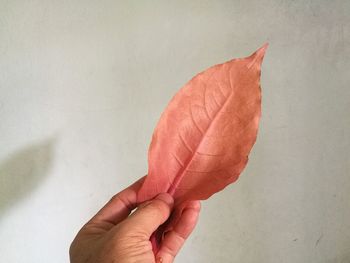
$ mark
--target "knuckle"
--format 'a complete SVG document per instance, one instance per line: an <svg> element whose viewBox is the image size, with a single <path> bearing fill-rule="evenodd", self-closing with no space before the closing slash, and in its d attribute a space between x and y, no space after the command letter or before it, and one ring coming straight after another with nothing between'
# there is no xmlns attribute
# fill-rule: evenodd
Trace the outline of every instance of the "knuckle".
<svg viewBox="0 0 350 263"><path fill-rule="evenodd" d="M169 207L164 201L160 200L155 200L151 202L145 207L147 208L154 211L159 213L163 213L164 211L166 212L170 210Z"/></svg>
<svg viewBox="0 0 350 263"><path fill-rule="evenodd" d="M118 235L116 235L116 236L119 241L122 240L128 240L128 242L141 242L145 240L149 241L149 237L146 230L144 229L134 225L130 225L130 222L123 222L119 225L115 227L118 227L119 229L117 231Z"/></svg>
<svg viewBox="0 0 350 263"><path fill-rule="evenodd" d="M140 255L146 254L152 251L152 246L148 239L142 239L138 237L128 236L126 237L120 238L116 240L114 246L118 249L120 256L136 257L136 256L142 254Z"/></svg>
<svg viewBox="0 0 350 263"><path fill-rule="evenodd" d="M110 202L115 202L120 200L120 194L118 193L113 196L112 197L110 200Z"/></svg>
<svg viewBox="0 0 350 263"><path fill-rule="evenodd" d="M190 207L192 209L196 211L200 211L201 209L201 203L198 201L194 202L193 202Z"/></svg>
<svg viewBox="0 0 350 263"><path fill-rule="evenodd" d="M123 206L130 210L134 209L134 204L128 200L128 199L125 194L122 193L124 192L121 192L116 194L110 199L109 203L112 203L116 205L118 204Z"/></svg>

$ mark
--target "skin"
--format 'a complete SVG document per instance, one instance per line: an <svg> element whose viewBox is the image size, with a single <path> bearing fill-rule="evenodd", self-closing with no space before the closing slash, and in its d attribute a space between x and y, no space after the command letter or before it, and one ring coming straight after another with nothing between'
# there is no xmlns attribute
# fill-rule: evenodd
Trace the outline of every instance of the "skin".
<svg viewBox="0 0 350 263"><path fill-rule="evenodd" d="M90 220L81 229L73 241L70 248L70 259L71 263L158 263L171 263L194 228L197 222L200 209L200 205L199 201L192 201L188 203L182 214L181 218L171 231L167 233L162 241L159 252L155 256L152 250L152 246L149 240L152 233L169 218L171 212L173 207L174 201L171 195L164 193L158 195L154 199L141 204L137 204L137 193L142 183L143 178L116 195ZM136 212L131 213L137 206Z"/></svg>

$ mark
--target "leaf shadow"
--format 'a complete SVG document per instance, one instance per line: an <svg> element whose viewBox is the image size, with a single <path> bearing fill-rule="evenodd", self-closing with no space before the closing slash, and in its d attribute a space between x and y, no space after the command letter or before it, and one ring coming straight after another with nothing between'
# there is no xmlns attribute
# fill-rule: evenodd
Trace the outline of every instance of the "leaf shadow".
<svg viewBox="0 0 350 263"><path fill-rule="evenodd" d="M27 196L38 187L40 183L47 175L52 163L53 150L55 141L54 137L35 144L30 145L11 154L5 160L0 163L0 216L4 214L7 210L11 208L18 202Z"/></svg>

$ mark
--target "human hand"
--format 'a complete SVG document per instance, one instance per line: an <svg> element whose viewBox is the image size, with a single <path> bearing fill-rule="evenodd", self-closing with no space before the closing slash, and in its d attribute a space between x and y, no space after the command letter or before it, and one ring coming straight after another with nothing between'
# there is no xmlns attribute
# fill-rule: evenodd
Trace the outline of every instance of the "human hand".
<svg viewBox="0 0 350 263"><path fill-rule="evenodd" d="M199 201L195 201L189 202L183 211L180 219L173 229L165 235L156 256L153 252L150 237L155 230L168 219L172 210L174 201L171 195L167 194L161 194L152 200L139 205L135 212L130 215L131 211L137 207L137 193L142 183L141 179L113 197L89 222L84 225L75 238L70 247L70 259L71 263L151 263L159 262L166 263L171 263L190 234L196 225L200 209L200 205Z"/></svg>

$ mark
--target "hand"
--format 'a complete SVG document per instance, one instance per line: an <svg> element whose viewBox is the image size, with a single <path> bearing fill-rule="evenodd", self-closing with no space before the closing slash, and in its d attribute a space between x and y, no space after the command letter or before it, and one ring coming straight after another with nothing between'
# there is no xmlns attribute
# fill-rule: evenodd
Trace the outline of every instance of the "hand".
<svg viewBox="0 0 350 263"><path fill-rule="evenodd" d="M200 205L199 201L190 201L184 210L180 219L173 229L165 235L157 255L153 254L151 242L149 240L152 233L169 218L174 202L172 197L168 194L161 194L152 200L141 204L134 213L130 215L131 211L137 207L137 192L142 183L141 179L112 198L89 222L84 225L75 238L70 247L70 259L71 263L130 263L134 262L147 263L154 263L156 262L169 263L173 262L176 255L196 225L200 209Z"/></svg>

